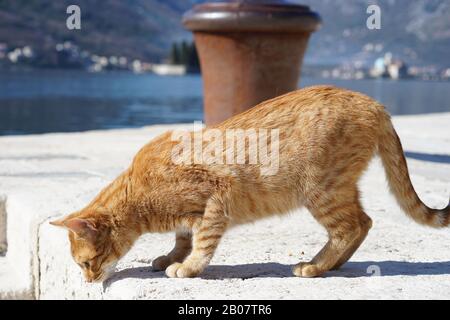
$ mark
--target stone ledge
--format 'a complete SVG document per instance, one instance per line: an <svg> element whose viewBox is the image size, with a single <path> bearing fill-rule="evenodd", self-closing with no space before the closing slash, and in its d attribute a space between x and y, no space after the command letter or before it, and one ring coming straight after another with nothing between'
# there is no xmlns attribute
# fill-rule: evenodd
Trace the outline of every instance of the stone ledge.
<svg viewBox="0 0 450 320"><path fill-rule="evenodd" d="M7 229L7 223L6 202L6 196L0 195L0 256L2 256L6 254L7 248L7 233L6 235Z"/></svg>
<svg viewBox="0 0 450 320"><path fill-rule="evenodd" d="M5 257L0 257L0 300L21 299L34 299L34 293L31 284L27 279L23 279L22 274L16 272L14 263L12 263Z"/></svg>
<svg viewBox="0 0 450 320"><path fill-rule="evenodd" d="M200 279L168 279L160 272L154 273L150 271L151 260L171 249L173 234L144 235L134 248L118 265L118 271L111 280L102 285L84 283L79 270L70 257L66 232L48 225L50 218L69 213L85 205L99 190L127 166L138 149L156 135L176 126L154 126L145 128L62 134L51 134L0 138L0 193L8 196L7 213L8 251L6 257L0 259L0 297L16 298L65 299L93 298L98 299L131 299L222 298L226 299L341 298L447 298L450 291L450 235L447 230L431 230L416 225L405 217L387 191L383 171L377 159L373 162L361 183L364 205L374 221L374 227L365 243L343 270L330 273L326 278L302 279L291 277L290 266L301 260L307 260L317 252L325 241L325 234L316 222L303 210L290 216L272 219L238 227L228 232L210 266ZM394 122L406 150L418 154L450 155L450 113L420 116L395 117ZM414 186L423 200L431 206L445 206L450 192L450 164L443 162L420 161L409 157L408 161ZM370 277L366 269L373 265L380 266L382 277Z"/></svg>

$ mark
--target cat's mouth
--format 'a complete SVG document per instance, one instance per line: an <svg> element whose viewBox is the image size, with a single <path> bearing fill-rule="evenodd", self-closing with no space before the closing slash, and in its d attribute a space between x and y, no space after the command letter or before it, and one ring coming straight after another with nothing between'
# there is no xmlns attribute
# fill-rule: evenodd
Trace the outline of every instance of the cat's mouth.
<svg viewBox="0 0 450 320"><path fill-rule="evenodd" d="M104 281L103 279L104 275L104 273L100 273L98 276L92 279L89 279L86 281L91 282L96 282L96 283Z"/></svg>
<svg viewBox="0 0 450 320"><path fill-rule="evenodd" d="M89 282L93 282L98 283L106 281L109 277L110 278L113 273L114 273L117 263L113 263L113 264L109 266L104 270L97 276L93 279L87 281Z"/></svg>
<svg viewBox="0 0 450 320"><path fill-rule="evenodd" d="M99 275L94 278L88 279L87 282L96 283L100 283L106 280L110 277L111 273L101 272Z"/></svg>

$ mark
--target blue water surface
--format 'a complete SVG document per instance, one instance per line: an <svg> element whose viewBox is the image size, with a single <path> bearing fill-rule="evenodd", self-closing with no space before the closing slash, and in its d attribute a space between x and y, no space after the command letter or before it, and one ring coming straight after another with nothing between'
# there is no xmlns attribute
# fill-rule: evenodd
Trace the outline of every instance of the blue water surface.
<svg viewBox="0 0 450 320"><path fill-rule="evenodd" d="M189 75L181 77L164 77L148 74L137 75L125 72L113 72L96 74L74 71L35 71L31 72L0 73L0 135L24 134L54 132L67 132L130 127L139 127L153 124L184 123L201 120L203 116L202 82L200 75ZM413 114L443 112L450 112L450 82L424 82L420 81L362 80L356 81L303 78L300 85L307 86L315 84L332 84L366 93L384 104L392 114Z"/></svg>

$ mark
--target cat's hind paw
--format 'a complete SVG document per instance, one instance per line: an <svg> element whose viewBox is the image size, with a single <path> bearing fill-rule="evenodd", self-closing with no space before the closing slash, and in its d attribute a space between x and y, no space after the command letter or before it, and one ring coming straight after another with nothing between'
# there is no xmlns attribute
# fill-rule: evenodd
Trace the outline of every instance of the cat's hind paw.
<svg viewBox="0 0 450 320"><path fill-rule="evenodd" d="M310 278L317 277L323 274L324 273L317 265L309 263L299 263L293 267L293 273L294 275L299 277Z"/></svg>
<svg viewBox="0 0 450 320"><path fill-rule="evenodd" d="M200 272L190 267L184 263L179 263L178 262L171 264L166 270L166 275L171 278L189 278L197 276Z"/></svg>

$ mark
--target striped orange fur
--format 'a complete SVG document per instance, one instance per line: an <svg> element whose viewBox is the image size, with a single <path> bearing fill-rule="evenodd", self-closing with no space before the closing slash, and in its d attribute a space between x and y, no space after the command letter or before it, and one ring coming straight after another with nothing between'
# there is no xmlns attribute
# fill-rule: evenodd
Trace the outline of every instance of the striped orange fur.
<svg viewBox="0 0 450 320"><path fill-rule="evenodd" d="M172 140L170 132L157 137L141 149L128 169L107 187L85 208L53 223L68 228L73 257L83 270L87 281L100 281L106 277L114 264L129 250L137 238L144 233L176 231L176 243L172 252L153 260L154 270L165 270L169 277L195 277L208 265L223 234L230 226L250 222L273 215L281 215L304 205L329 234L329 241L311 262L295 265L293 274L304 277L316 277L329 270L338 268L350 258L364 240L373 223L360 204L357 182L373 156L378 153L385 167L390 187L403 210L418 223L434 227L444 227L450 224L450 207L440 210L428 208L418 197L411 183L401 144L384 107L372 99L362 94L329 86L315 86L296 91L265 102L214 127L220 130L262 128L279 130L279 169L276 175L260 175L259 164L202 164L182 165L173 163L171 153L177 142Z"/></svg>

